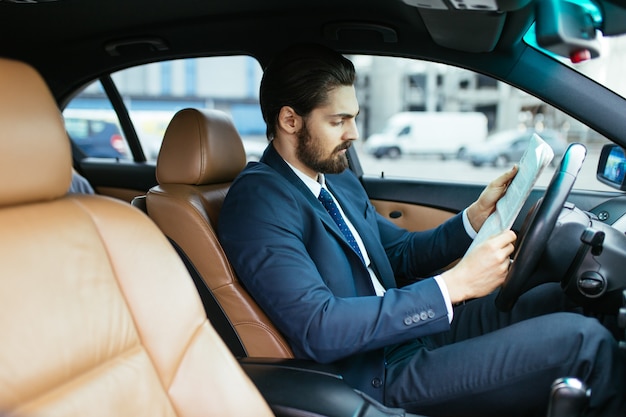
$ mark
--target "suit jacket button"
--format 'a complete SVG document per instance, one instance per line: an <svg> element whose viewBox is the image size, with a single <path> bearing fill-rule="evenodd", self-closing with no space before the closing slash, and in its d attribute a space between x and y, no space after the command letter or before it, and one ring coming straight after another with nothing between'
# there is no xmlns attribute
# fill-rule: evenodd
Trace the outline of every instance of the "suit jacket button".
<svg viewBox="0 0 626 417"><path fill-rule="evenodd" d="M412 316L412 320L415 324L416 323L420 321L420 315L418 314L416 314Z"/></svg>
<svg viewBox="0 0 626 417"><path fill-rule="evenodd" d="M380 378L376 377L371 381L372 386L375 388L380 388L382 385L382 380Z"/></svg>
<svg viewBox="0 0 626 417"><path fill-rule="evenodd" d="M424 311L420 313L420 316L421 320L427 320L429 318L428 314Z"/></svg>
<svg viewBox="0 0 626 417"><path fill-rule="evenodd" d="M407 316L404 319L404 324L408 326L412 324L413 322L411 317Z"/></svg>
<svg viewBox="0 0 626 417"><path fill-rule="evenodd" d="M430 308L427 312L429 318L434 318L435 316L435 312L431 309Z"/></svg>

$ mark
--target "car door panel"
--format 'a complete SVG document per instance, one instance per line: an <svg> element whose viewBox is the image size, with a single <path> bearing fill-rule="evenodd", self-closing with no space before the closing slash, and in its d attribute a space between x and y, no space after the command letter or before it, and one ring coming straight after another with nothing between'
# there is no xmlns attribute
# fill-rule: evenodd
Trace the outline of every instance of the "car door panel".
<svg viewBox="0 0 626 417"><path fill-rule="evenodd" d="M391 201L375 200L370 200L380 214L400 227L414 231L431 229L444 222L455 215L454 213L434 208L414 204Z"/></svg>
<svg viewBox="0 0 626 417"><path fill-rule="evenodd" d="M399 226L411 231L422 230L434 227L466 208L478 198L485 186L478 184L457 183L417 180L362 177L361 180L373 204L377 208L378 212ZM618 192L590 191L575 189L570 194L568 201L585 211L592 212L600 205L621 198L622 194ZM513 230L519 231L528 212L543 195L546 187L535 187L531 192L513 226Z"/></svg>
<svg viewBox="0 0 626 417"><path fill-rule="evenodd" d="M458 213L474 201L482 191L483 187L478 185L464 185L432 181L363 177L362 182L373 204L381 214L395 223L410 230L423 230L437 225Z"/></svg>
<svg viewBox="0 0 626 417"><path fill-rule="evenodd" d="M145 194L147 190L157 184L155 164L149 163L136 163L128 161L119 161L104 159L86 158L79 162L79 170L88 180L92 185L98 194L105 195L125 201L129 202L136 196Z"/></svg>

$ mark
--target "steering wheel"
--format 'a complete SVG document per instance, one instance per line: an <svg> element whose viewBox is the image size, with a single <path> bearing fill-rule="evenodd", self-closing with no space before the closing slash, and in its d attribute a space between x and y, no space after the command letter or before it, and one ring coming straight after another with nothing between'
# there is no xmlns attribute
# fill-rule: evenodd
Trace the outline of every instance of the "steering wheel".
<svg viewBox="0 0 626 417"><path fill-rule="evenodd" d="M496 307L502 311L510 311L520 296L526 291L540 283L533 282L531 277L537 266L563 207L584 161L586 154L586 149L584 145L577 143L569 145L564 154L558 169L556 170L544 195L528 214L517 239L517 245L510 268L495 300Z"/></svg>

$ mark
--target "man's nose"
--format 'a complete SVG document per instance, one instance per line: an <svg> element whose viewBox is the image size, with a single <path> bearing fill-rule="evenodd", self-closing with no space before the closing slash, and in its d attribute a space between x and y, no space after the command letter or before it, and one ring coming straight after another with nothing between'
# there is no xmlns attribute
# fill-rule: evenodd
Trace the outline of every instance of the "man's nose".
<svg viewBox="0 0 626 417"><path fill-rule="evenodd" d="M351 141L358 140L359 138L359 133L357 125L355 120L353 118L348 124L348 128L345 135L345 140L349 140Z"/></svg>

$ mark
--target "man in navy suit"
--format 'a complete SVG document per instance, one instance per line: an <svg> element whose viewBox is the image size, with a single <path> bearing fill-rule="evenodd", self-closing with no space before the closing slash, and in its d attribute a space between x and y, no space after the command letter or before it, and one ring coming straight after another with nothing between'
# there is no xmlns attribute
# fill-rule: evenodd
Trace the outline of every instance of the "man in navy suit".
<svg viewBox="0 0 626 417"><path fill-rule="evenodd" d="M465 254L472 240L515 175L515 167L489 184L474 204L433 230L409 233L377 214L360 182L347 167L346 150L358 137L355 121L359 111L354 85L355 71L351 62L331 49L301 44L279 55L265 71L259 97L270 143L259 163L250 163L234 182L226 198L219 219L219 235L224 248L242 283L289 341L296 357L335 364L349 384L386 404L429 415L545 415L550 386L555 379L566 376L580 378L592 388L591 415L624 415L623 382L624 373L615 340L596 320L575 313L557 285L542 285L523 295L509 314L495 309L493 293L506 277L515 238L514 231L504 231ZM332 216L318 198L322 192L335 203ZM458 258L462 258L453 268L437 273ZM411 283L398 289L397 279Z"/></svg>

